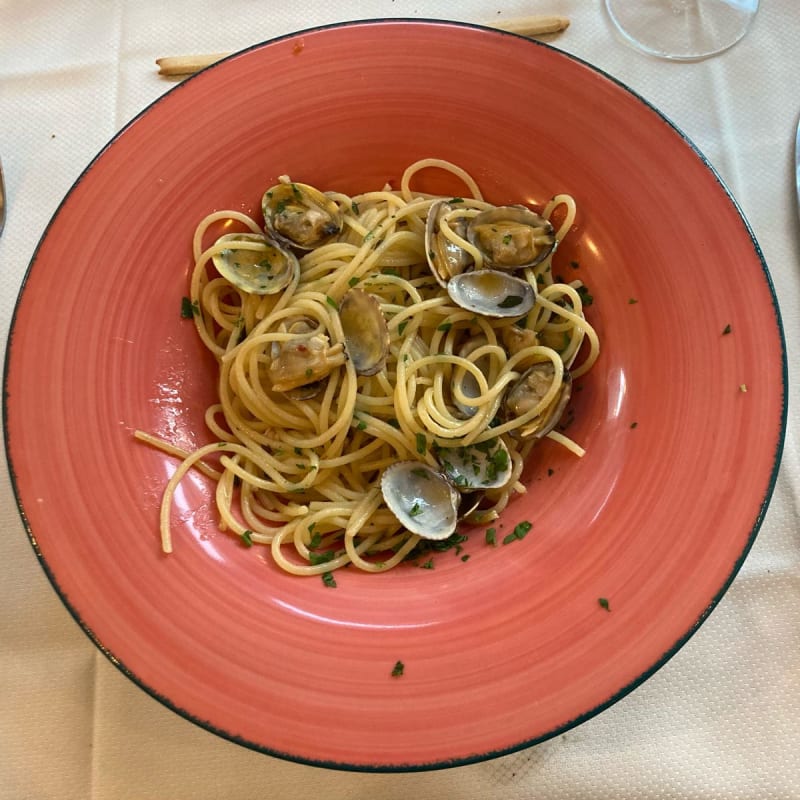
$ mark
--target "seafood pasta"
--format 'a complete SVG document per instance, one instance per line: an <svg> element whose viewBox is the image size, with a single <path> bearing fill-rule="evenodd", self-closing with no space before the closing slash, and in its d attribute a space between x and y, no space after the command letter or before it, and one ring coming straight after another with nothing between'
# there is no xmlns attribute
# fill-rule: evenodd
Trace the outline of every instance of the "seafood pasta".
<svg viewBox="0 0 800 800"><path fill-rule="evenodd" d="M264 224L236 211L217 211L200 222L193 241L195 265L186 307L202 340L219 362L219 399L205 414L214 441L190 454L139 431L136 436L183 459L164 492L161 517L162 547L171 552L171 497L187 469L198 468L215 481L220 526L249 544L267 544L277 565L294 574L324 574L347 563L372 573L389 569L406 559L422 539L444 540L454 534L459 520L482 524L497 518L514 493L526 491L519 479L529 452L546 436L582 455L582 449L556 429L576 378L591 368L599 353L598 337L584 316L581 282L559 283L552 278L551 258L575 219L575 203L569 195L556 195L538 212L520 205L495 206L484 201L472 177L451 163L427 158L408 167L397 190L386 187L351 197L282 178L263 195ZM464 181L463 197L434 197L413 191L413 175L423 168L447 169ZM214 236L222 222L227 234Z"/></svg>

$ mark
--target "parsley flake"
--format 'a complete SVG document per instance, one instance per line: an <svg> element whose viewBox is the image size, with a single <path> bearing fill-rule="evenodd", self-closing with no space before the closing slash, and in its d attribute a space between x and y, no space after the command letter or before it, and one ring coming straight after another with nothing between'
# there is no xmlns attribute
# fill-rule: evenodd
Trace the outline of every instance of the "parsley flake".
<svg viewBox="0 0 800 800"><path fill-rule="evenodd" d="M321 575L323 583L326 587L332 588L336 588L337 586L336 580L331 572L326 572Z"/></svg>
<svg viewBox="0 0 800 800"><path fill-rule="evenodd" d="M424 433L416 433L416 449L419 454L425 454L427 451L427 439Z"/></svg>
<svg viewBox="0 0 800 800"><path fill-rule="evenodd" d="M331 297L326 295L326 303L333 308L337 310L338 310L338 305L336 301L332 298Z"/></svg>
<svg viewBox="0 0 800 800"><path fill-rule="evenodd" d="M732 328L730 324L727 324L723 330L721 335L727 335L731 333L732 332Z"/></svg>
<svg viewBox="0 0 800 800"><path fill-rule="evenodd" d="M403 676L404 672L405 665L402 661L398 660L394 665L391 672L391 677L399 677Z"/></svg>
<svg viewBox="0 0 800 800"><path fill-rule="evenodd" d="M610 604L608 599L604 597L599 597L598 602L599 606L605 610L610 612Z"/></svg>
<svg viewBox="0 0 800 800"><path fill-rule="evenodd" d="M253 547L252 535L252 531L248 529L242 532L241 537L242 541L246 547Z"/></svg>
<svg viewBox="0 0 800 800"><path fill-rule="evenodd" d="M194 302L188 297L183 296L181 300L181 317L185 319L189 319L199 314L199 307L196 301Z"/></svg>

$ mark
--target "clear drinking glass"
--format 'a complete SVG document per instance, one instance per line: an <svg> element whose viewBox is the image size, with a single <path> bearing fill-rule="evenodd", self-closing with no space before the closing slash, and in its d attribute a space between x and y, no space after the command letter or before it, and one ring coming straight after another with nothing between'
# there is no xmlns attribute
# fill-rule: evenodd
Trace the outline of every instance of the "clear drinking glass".
<svg viewBox="0 0 800 800"><path fill-rule="evenodd" d="M651 55L674 60L698 60L724 51L740 40L748 30L758 10L759 0L605 0L607 10L613 22L626 40L639 49Z"/></svg>

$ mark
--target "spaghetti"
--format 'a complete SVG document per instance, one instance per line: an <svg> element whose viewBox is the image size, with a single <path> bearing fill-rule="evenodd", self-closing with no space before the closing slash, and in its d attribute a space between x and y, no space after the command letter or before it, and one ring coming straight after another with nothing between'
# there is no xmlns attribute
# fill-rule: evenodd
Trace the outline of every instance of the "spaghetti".
<svg viewBox="0 0 800 800"><path fill-rule="evenodd" d="M232 251L231 241L207 242L220 223L260 237L265 230L255 219L236 211L217 211L201 221L194 234L190 301L197 333L219 363L219 401L207 409L205 420L214 442L189 453L138 430L135 436L182 459L164 491L160 523L163 550L171 552L170 517L173 493L187 471L197 467L215 482L220 526L251 544L269 545L275 564L295 575L323 574L349 563L368 572L386 571L408 558L421 538L408 531L383 500L380 477L391 464L412 459L441 471L442 451L456 446L484 452L500 441L508 454L507 479L502 486L482 491L467 520L481 524L497 518L515 493L526 491L519 476L538 437L519 435L553 405L566 380L586 373L599 356L598 336L584 316L581 282L559 283L552 278L551 255L518 272L535 291L535 305L523 316L493 318L457 305L429 268L425 237L427 213L437 198L412 191L411 183L417 171L431 167L448 170L463 181L467 195L449 200L464 220L490 208L471 176L451 163L427 158L408 167L397 190L386 188L352 197L329 191L341 215L341 230L327 242L298 255L299 269L282 291L266 295L248 291L222 276L213 267L215 257ZM354 286L376 299L388 332L388 353L375 374L359 375L348 355L338 305ZM511 414L504 404L510 390L532 366L546 364L553 379L531 405ZM540 213L552 222L556 245L574 224L576 208L570 195L556 195ZM298 385L276 387L281 366L292 350L308 358L311 345L315 361ZM440 232L466 251L476 248L444 220ZM582 456L581 448L555 429L544 434Z"/></svg>

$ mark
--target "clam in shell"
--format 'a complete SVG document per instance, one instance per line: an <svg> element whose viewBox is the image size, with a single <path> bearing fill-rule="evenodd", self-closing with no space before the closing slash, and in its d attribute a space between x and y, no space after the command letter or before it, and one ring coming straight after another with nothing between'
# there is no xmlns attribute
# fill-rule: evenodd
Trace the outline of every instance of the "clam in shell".
<svg viewBox="0 0 800 800"><path fill-rule="evenodd" d="M446 226L455 237L466 241L467 229L467 219L453 214L457 209L446 200L438 200L431 205L426 218L425 239L426 259L432 273L443 288L447 286L448 281L454 276L462 273L474 263L472 256L455 241L446 234L443 223L447 219Z"/></svg>
<svg viewBox="0 0 800 800"><path fill-rule="evenodd" d="M249 233L234 233L223 235L217 240L217 244L226 244L225 248L212 256L212 261L219 274L236 287L247 293L261 295L274 294L281 291L298 278L300 269L298 261L294 254L262 235Z"/></svg>
<svg viewBox="0 0 800 800"><path fill-rule="evenodd" d="M381 479L381 490L385 503L406 530L423 538L431 540L444 540L455 532L459 515L461 496L453 484L443 473L420 461L400 461L385 469Z"/></svg>
<svg viewBox="0 0 800 800"><path fill-rule="evenodd" d="M333 240L341 232L343 224L341 211L335 202L325 194L314 187L303 183L294 182L278 183L266 191L262 199L262 207L266 231L273 237L287 245L306 251L312 250Z"/></svg>
<svg viewBox="0 0 800 800"><path fill-rule="evenodd" d="M462 273L451 278L447 284L447 291L451 299L462 308L477 314L496 318L517 317L527 314L533 306L536 298L534 289L528 282L504 272L490 269L483 269Z"/></svg>
<svg viewBox="0 0 800 800"><path fill-rule="evenodd" d="M537 364L525 371L520 377L508 390L504 399L504 414L507 419L520 417L543 403L556 378L556 368L550 360ZM554 429L558 423L570 399L572 382L569 371L564 369L561 385L551 401L530 421L524 426L516 431L511 432L511 436L541 438Z"/></svg>
<svg viewBox="0 0 800 800"><path fill-rule="evenodd" d="M513 465L508 448L500 438L495 438L480 443L467 446L439 447L435 448L435 455L445 474L461 492L501 488L506 485L511 478Z"/></svg>
<svg viewBox="0 0 800 800"><path fill-rule="evenodd" d="M384 367L389 350L390 336L387 323L377 299L372 295L360 289L352 288L345 294L339 304L339 313L346 351L358 375L368 376L376 374Z"/></svg>
<svg viewBox="0 0 800 800"><path fill-rule="evenodd" d="M500 270L516 270L536 265L545 259L556 247L555 231L551 223L525 206L519 205L493 207L480 213L471 219L467 228L467 238L483 255L485 266Z"/></svg>

